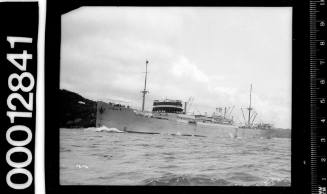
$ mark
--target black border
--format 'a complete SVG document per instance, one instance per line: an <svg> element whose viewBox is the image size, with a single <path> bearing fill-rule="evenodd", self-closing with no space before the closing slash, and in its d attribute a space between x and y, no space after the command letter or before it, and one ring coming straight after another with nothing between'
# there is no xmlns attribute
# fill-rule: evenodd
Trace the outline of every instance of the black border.
<svg viewBox="0 0 327 194"><path fill-rule="evenodd" d="M0 2L0 86L0 142L0 192L10 194L14 193L27 194L33 194L35 191L35 154L36 114L36 96L38 80L37 70L38 72L38 48L39 34L38 30L39 26L39 6L38 2ZM32 140L24 146L26 148L31 152L31 162L24 168L30 172L32 176L32 183L26 188L18 190L9 186L6 180L6 177L9 172L14 169L6 160L6 155L10 149L17 147L8 142L6 137L6 133L11 127L21 125L29 128L31 133ZM28 97L28 93L32 94L33 98L32 103L31 117L23 118L16 117L12 124L6 113L11 110L8 106L7 98L14 93L18 94L27 101L32 100ZM8 80L9 76L15 74L22 75L23 72L28 72L34 77L34 87L27 93L19 89L16 91L12 91L8 86ZM20 54L24 51L32 55L32 58L26 61L26 71L20 70L7 60L7 54ZM10 44L7 40L7 36L26 37L32 38L32 43L18 43L14 44L14 48L11 48ZM15 175L11 178L13 183L24 183L27 179L25 175ZM30 111L18 101L14 100L13 104L17 106L17 110L12 111ZM18 133L12 133L11 136L14 140L22 140L28 137ZM24 158L12 156L13 162L20 162L28 158L22 153L15 156L22 156ZM21 64L20 60L17 61Z"/></svg>
<svg viewBox="0 0 327 194"><path fill-rule="evenodd" d="M309 2L296 2L289 0L271 0L267 1L259 0L249 0L245 1L237 0L225 0L221 1L215 0L190 1L180 0L134 0L134 1L122 0L48 0L47 5L46 25L45 48L45 169L46 193L50 194L55 193L83 193L128 192L163 193L170 192L187 193L191 192L248 193L310 193L310 137L309 114L310 109L309 98L309 74L308 55L309 57L308 40L309 29L308 20L308 6ZM146 186L61 186L59 183L59 126L58 115L59 113L57 103L59 89L60 57L61 25L61 15L82 6L220 6L265 7L293 7L292 79L292 117L291 164L291 187L244 187L240 186L234 187L214 187L210 186L206 187L195 186L191 187L159 186L152 187Z"/></svg>

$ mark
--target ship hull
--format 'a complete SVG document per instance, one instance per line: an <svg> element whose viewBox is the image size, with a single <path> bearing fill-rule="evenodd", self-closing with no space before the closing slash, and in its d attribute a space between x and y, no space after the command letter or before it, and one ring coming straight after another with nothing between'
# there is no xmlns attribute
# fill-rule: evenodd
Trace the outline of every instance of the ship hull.
<svg viewBox="0 0 327 194"><path fill-rule="evenodd" d="M191 124L187 122L182 122L178 118L178 114L173 114L149 115L145 114L143 115L139 114L134 110L130 108L122 107L118 107L108 103L98 102L97 107L97 116L96 123L97 127L104 126L111 128L116 128L122 131L133 132L141 132L135 134L160 134L164 135L166 134L175 135L190 136L213 137L239 138L265 136L264 132L261 132L261 130L257 130L239 129L233 125L228 125L208 123L203 123Z"/></svg>

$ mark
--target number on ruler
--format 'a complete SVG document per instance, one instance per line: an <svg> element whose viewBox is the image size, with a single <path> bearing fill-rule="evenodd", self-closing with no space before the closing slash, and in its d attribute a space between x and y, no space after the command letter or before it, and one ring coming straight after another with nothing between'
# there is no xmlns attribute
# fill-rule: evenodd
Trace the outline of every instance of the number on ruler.
<svg viewBox="0 0 327 194"><path fill-rule="evenodd" d="M326 187L319 187L319 194L326 194Z"/></svg>

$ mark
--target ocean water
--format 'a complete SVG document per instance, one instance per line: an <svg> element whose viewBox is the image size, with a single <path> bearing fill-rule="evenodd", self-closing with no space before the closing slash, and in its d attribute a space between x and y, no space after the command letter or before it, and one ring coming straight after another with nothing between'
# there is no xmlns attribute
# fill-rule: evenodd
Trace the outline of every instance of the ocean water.
<svg viewBox="0 0 327 194"><path fill-rule="evenodd" d="M179 131L179 125L176 129L172 129L168 132L163 132L159 134L146 134L122 133L118 130L105 128L69 129L64 128L60 129L60 185L67 185L184 185L232 186L236 185L245 186L290 186L291 178L291 139L285 135L281 135L277 132L268 134L264 131L249 129L228 129L221 130L217 129L210 129L204 137L184 136ZM188 134L197 134L198 130L188 131ZM231 132L226 134L226 130ZM223 131L226 135L221 135Z"/></svg>

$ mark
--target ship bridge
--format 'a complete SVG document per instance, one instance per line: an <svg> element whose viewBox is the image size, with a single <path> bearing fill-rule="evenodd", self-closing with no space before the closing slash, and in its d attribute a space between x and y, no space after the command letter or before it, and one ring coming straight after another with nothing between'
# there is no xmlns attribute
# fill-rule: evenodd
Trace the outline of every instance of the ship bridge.
<svg viewBox="0 0 327 194"><path fill-rule="evenodd" d="M154 100L153 104L153 108L152 111L155 112L175 113L181 113L183 112L182 101L178 100L174 100L167 99L163 100Z"/></svg>

